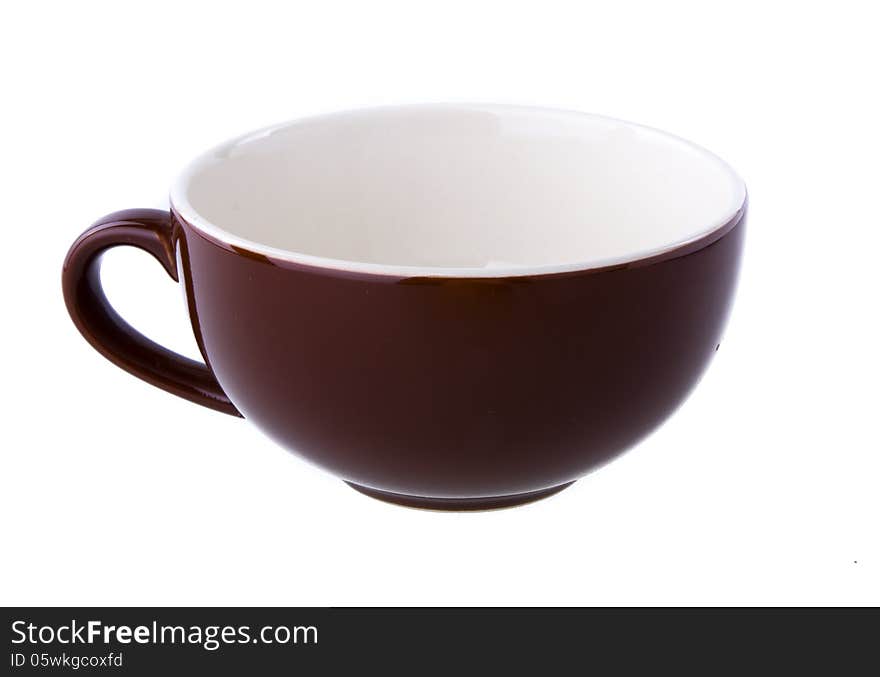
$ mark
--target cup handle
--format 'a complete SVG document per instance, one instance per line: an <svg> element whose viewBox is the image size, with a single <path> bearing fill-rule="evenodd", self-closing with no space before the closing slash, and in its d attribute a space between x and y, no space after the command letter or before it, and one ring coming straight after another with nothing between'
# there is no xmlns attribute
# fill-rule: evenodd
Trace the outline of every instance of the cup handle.
<svg viewBox="0 0 880 677"><path fill-rule="evenodd" d="M62 285L67 309L74 323L85 338L98 352L123 369L143 380L180 397L230 415L241 416L224 392L209 367L164 348L133 328L111 306L101 286L100 269L102 254L114 246L134 246L151 254L175 281L179 281L170 212L153 209L133 209L112 213L97 221L74 242L65 259L62 275Z"/></svg>

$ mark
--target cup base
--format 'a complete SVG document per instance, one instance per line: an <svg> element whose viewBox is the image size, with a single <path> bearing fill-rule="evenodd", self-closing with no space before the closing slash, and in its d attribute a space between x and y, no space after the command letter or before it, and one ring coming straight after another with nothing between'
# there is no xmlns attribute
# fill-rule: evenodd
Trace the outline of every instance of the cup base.
<svg viewBox="0 0 880 677"><path fill-rule="evenodd" d="M499 496L467 498L434 498L401 494L378 490L347 482L348 485L359 492L378 500L406 507L442 511L478 511L499 509L518 506L536 501L553 495L570 486L574 481L545 489L518 494Z"/></svg>

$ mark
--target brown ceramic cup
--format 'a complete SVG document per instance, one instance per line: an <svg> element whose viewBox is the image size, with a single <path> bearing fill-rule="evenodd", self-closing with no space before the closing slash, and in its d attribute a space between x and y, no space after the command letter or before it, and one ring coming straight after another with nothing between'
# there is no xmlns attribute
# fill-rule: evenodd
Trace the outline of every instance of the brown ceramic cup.
<svg viewBox="0 0 880 677"><path fill-rule="evenodd" d="M441 509L480 509L520 504L552 494L635 444L665 419L687 396L717 348L734 293L743 240L746 205L745 185L722 160L689 142L639 125L577 113L501 106L431 105L349 112L282 124L224 144L192 162L171 190L171 211L130 210L103 217L72 245L64 265L63 288L70 315L86 339L107 358L142 379L191 401L251 420L273 439L372 496L400 504ZM118 245L132 245L150 252L183 287L204 365L158 346L127 324L108 303L99 280L100 254Z"/></svg>

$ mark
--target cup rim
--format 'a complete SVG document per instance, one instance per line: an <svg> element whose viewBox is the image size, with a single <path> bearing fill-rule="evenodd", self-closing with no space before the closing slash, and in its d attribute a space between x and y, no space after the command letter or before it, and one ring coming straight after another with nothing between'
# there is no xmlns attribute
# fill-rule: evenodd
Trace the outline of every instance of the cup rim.
<svg viewBox="0 0 880 677"><path fill-rule="evenodd" d="M265 258L280 264L290 264L346 273L368 274L392 277L491 278L528 277L600 270L643 264L682 255L711 244L740 222L747 206L747 191L744 181L728 163L714 153L686 139L652 127L612 117L577 111L544 107L496 104L441 103L437 104L416 104L362 108L292 119L249 132L217 145L193 159L173 182L170 194L171 209L176 217L213 242L238 253L249 252L257 258ZM651 248L610 257L589 259L561 264L517 265L498 267L453 267L406 265L358 261L313 255L263 244L232 233L202 216L187 198L187 185L207 161L237 144L265 136L291 125L357 113L405 111L415 109L438 109L471 108L475 106L485 110L566 115L620 124L657 135L690 148L721 168L731 182L736 198L725 215L691 235Z"/></svg>

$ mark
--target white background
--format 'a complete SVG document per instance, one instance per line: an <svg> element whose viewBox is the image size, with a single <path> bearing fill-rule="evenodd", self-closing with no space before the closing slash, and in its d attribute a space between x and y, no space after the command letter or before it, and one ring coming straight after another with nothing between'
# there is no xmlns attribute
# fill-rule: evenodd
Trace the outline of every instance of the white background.
<svg viewBox="0 0 880 677"><path fill-rule="evenodd" d="M878 443L880 179L880 40L872 3L692 2L441 2L178 2L6 2L0 15L2 240L2 425L0 429L0 602L20 604L880 604L880 447ZM90 348L68 320L60 292L60 269L67 247L94 219L119 208L166 205L169 182L192 156L227 137L289 118L355 107L426 101L472 101L528 104L590 111L648 124L694 140L726 158L746 180L751 195L747 248L737 301L723 345L697 391L670 421L632 452L551 499L523 508L479 514L445 514L402 509L366 498L276 446L246 423L172 397L120 371ZM107 258L104 277L111 298L134 324L168 346L196 355L178 287L145 254L118 249Z"/></svg>

